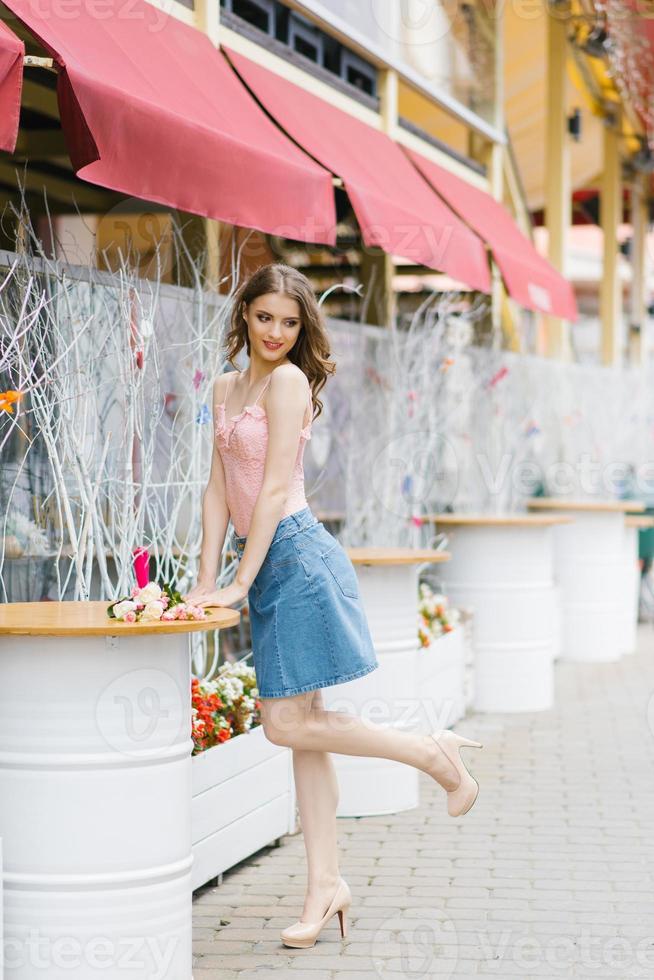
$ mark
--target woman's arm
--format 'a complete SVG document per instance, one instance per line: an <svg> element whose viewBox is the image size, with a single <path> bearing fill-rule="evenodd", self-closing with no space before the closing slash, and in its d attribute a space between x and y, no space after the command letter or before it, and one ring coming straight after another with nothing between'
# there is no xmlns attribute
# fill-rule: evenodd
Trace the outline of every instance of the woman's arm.
<svg viewBox="0 0 654 980"><path fill-rule="evenodd" d="M244 551L234 580L247 590L254 580L266 556L284 509L297 456L304 416L307 407L309 386L306 376L295 364L287 363L274 369L266 399L266 411L268 419L268 440L262 485L253 511Z"/></svg>
<svg viewBox="0 0 654 980"><path fill-rule="evenodd" d="M224 470L215 436L217 421L217 406L223 397L224 375L214 381L213 392L213 447L210 472L207 485L202 495L202 540L197 583L184 599L194 603L207 594L215 592L219 560L222 552L230 516L226 502L225 479Z"/></svg>

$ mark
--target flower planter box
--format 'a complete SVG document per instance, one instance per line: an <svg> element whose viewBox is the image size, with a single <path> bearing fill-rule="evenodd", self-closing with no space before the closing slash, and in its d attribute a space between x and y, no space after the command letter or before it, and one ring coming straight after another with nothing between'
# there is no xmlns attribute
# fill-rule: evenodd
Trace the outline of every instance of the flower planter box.
<svg viewBox="0 0 654 980"><path fill-rule="evenodd" d="M291 753L288 748L271 743L265 736L261 725L192 757L192 845L193 849L192 888L197 888L283 835L295 829L295 799Z"/></svg>
<svg viewBox="0 0 654 980"><path fill-rule="evenodd" d="M464 682L465 666L465 640L463 626L458 626L434 639L429 646L419 650L417 657L417 688L418 708L420 719L420 730L426 733L452 726L465 714Z"/></svg>

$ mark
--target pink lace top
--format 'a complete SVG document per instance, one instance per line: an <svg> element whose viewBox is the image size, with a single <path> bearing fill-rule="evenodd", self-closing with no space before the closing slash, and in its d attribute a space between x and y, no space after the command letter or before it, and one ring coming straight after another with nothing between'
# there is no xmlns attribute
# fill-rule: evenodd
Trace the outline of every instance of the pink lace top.
<svg viewBox="0 0 654 980"><path fill-rule="evenodd" d="M270 382L272 371L253 405L247 406L237 415L227 421L225 408L231 381L230 371L223 403L217 403L216 437L225 474L227 503L234 529L239 536L247 536L253 510L263 482L264 467L267 448L268 422L264 409L257 403ZM307 506L304 487L303 455L306 441L311 438L311 417L313 406L309 388L310 416L307 424L302 430L296 459L282 518Z"/></svg>

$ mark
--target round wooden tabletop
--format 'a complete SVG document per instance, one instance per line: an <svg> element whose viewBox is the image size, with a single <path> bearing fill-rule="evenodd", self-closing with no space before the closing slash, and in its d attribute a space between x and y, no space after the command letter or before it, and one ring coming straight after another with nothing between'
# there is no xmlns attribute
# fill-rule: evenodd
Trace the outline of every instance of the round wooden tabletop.
<svg viewBox="0 0 654 980"><path fill-rule="evenodd" d="M548 526L553 524L568 523L572 521L573 517L562 514L534 514L519 512L513 512L500 514L482 513L446 513L422 515L422 519L430 523L439 524L475 526Z"/></svg>
<svg viewBox="0 0 654 980"><path fill-rule="evenodd" d="M240 614L237 610L227 607L207 607L205 620L152 621L129 623L110 618L107 613L108 601L54 601L20 602L0 604L0 635L48 635L52 636L119 635L188 632L229 627L239 622Z"/></svg>
<svg viewBox="0 0 654 980"><path fill-rule="evenodd" d="M394 547L382 546L361 546L359 547L349 547L345 549L353 564L372 565L396 565L446 562L451 559L451 554L445 551L427 548Z"/></svg>
<svg viewBox="0 0 654 980"><path fill-rule="evenodd" d="M645 509L645 503L634 500L598 499L591 498L583 499L571 499L548 497L537 497L527 500L527 506L536 509L547 509L614 512L641 511Z"/></svg>
<svg viewBox="0 0 654 980"><path fill-rule="evenodd" d="M625 518L625 527L645 529L654 527L654 516L645 514L643 515L627 515Z"/></svg>

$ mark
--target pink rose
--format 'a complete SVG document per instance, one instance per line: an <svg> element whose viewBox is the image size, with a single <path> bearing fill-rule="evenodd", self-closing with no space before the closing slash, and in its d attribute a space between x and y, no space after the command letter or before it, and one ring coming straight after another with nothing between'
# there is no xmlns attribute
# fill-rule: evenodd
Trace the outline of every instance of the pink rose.
<svg viewBox="0 0 654 980"><path fill-rule="evenodd" d="M124 621L127 622L131 623L136 621L136 615L135 611L131 610L133 611L128 611L124 616Z"/></svg>

